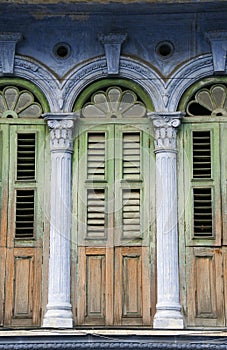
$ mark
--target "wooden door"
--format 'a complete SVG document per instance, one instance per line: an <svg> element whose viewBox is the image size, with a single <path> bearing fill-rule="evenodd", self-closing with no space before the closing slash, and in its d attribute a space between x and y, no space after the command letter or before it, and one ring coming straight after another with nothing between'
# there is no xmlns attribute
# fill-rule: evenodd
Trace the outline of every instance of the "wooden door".
<svg viewBox="0 0 227 350"><path fill-rule="evenodd" d="M79 159L74 175L74 192L78 193L77 199L78 203L74 202L74 218L78 218L77 223L78 235L73 234L73 242L77 242L74 248L76 259L73 269L74 312L76 324L83 325L147 325L151 325L152 310L151 305L155 298L154 267L151 262L154 258L154 252L151 248L154 234L150 240L152 210L150 196L150 170L151 163L150 136L146 127L139 128L123 124L116 125L112 123L108 125L93 126L88 129L84 128L75 143L75 159Z"/></svg>
<svg viewBox="0 0 227 350"><path fill-rule="evenodd" d="M4 138L3 146L2 161L4 168L2 168L2 202L1 240L2 244L1 265L1 276L2 284L1 297L4 302L5 309L1 311L1 321L4 326L22 327L27 326L40 326L41 294L42 254L43 226L43 201L42 190L44 186L43 168L44 154L44 137L45 125L21 125L15 122L16 126L9 123L1 126L2 130L1 134Z"/></svg>

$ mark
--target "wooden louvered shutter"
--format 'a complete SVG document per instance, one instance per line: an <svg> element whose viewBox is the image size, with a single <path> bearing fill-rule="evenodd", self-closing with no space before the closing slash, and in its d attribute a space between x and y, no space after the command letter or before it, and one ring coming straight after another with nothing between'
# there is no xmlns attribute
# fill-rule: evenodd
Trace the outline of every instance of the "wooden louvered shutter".
<svg viewBox="0 0 227 350"><path fill-rule="evenodd" d="M219 151L217 145L219 145L219 125L208 125L192 124L184 126L185 130L185 166L184 170L185 176L185 182L188 186L185 194L185 198L191 199L187 201L188 205L185 211L186 223L186 237L188 245L221 245L221 230L220 219L221 215L220 198L220 169Z"/></svg>
<svg viewBox="0 0 227 350"><path fill-rule="evenodd" d="M111 319L113 318L111 306L108 306L109 302L109 297L112 296L112 284L107 282L112 273L113 262L111 254L107 248L110 244L111 238L109 233L110 229L109 200L111 192L111 162L113 162L114 150L111 146L111 136L113 131L111 127L93 127L90 131L86 131L74 142L78 144L79 152L78 175L79 176L78 199L78 206L75 207L78 211L78 254L79 272L78 281L74 284L78 285L77 300L77 318L75 322L81 324L88 324L102 325L112 323ZM79 293L82 289L85 293Z"/></svg>
<svg viewBox="0 0 227 350"><path fill-rule="evenodd" d="M45 161L43 149L44 143L44 135L45 125L28 125L9 126L10 143L9 174L8 223L7 244L8 248L6 261L8 268L6 271L6 291L5 317L4 324L7 326L37 326L40 324L41 290L42 243L43 233L43 220L42 216L43 204L43 197L42 192L44 187L43 168Z"/></svg>
<svg viewBox="0 0 227 350"><path fill-rule="evenodd" d="M221 222L220 189L220 165L219 142L219 125L214 123L192 123L188 125L184 125L184 143L185 147L184 162L184 175L185 183L184 194L185 198L186 256L187 296L187 321L189 326L222 326L224 321L224 316L222 268L222 254L220 250L222 229Z"/></svg>
<svg viewBox="0 0 227 350"><path fill-rule="evenodd" d="M6 243L7 233L8 197L8 176L9 156L8 158L9 150L9 144L8 140L9 134L9 130L8 125L0 125L0 201L1 205L0 210L1 211L0 216L0 223L1 227L0 232L0 277L1 281L0 286L0 324L2 327L4 320L4 307L6 291L4 282L5 280L6 258Z"/></svg>
<svg viewBox="0 0 227 350"><path fill-rule="evenodd" d="M148 210L150 201L149 190L150 173L149 172L150 157L149 150L149 138L148 133L144 132L142 128L139 130L130 126L122 126L119 125L115 127L115 202L116 209L115 214L115 268L118 273L115 276L115 282L118 286L115 296L115 320L116 324L147 325L151 323L151 317L152 311L151 307L150 286L152 275L149 260L150 251L148 247L150 228L149 229Z"/></svg>
<svg viewBox="0 0 227 350"><path fill-rule="evenodd" d="M79 287L75 292L77 307L75 320L76 324L95 325L150 325L152 311L150 305L151 301L150 292L151 274L153 277L153 271L150 267L149 237L150 227L148 219L150 198L149 191L149 167L150 161L149 138L148 134L131 126L110 124L103 126L93 126L82 132L75 142L75 148L79 148L78 157L78 167L77 171L79 182L74 181L74 193L78 192L78 205L74 205L73 215L78 218L78 281L74 284ZM143 172L144 163L148 168L148 172ZM73 264L74 273L76 276L76 268Z"/></svg>

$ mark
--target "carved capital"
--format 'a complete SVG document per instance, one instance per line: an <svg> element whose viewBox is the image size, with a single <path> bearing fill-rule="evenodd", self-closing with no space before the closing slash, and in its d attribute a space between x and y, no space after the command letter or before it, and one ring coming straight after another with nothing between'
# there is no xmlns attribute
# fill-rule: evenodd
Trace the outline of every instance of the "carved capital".
<svg viewBox="0 0 227 350"><path fill-rule="evenodd" d="M76 114L75 113L67 114L64 116L61 114L48 114L48 113L44 115L44 116L47 121L48 125L50 129L50 147L52 152L57 151L72 152L73 148L73 133L74 123L76 118Z"/></svg>
<svg viewBox="0 0 227 350"><path fill-rule="evenodd" d="M177 150L176 137L177 133L177 129L181 122L181 119L183 115L184 114L180 112L168 113L161 113L153 112L149 114L149 115L153 122L153 124L155 132L155 152L165 151L169 151L176 152Z"/></svg>

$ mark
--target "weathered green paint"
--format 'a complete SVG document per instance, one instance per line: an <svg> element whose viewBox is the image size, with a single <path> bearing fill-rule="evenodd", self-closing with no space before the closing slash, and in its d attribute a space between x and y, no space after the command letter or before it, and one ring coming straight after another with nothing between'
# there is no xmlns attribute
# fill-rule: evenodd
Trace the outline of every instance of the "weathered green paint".
<svg viewBox="0 0 227 350"><path fill-rule="evenodd" d="M99 90L113 86L117 86L126 88L131 90L136 93L145 105L149 112L150 111L154 111L154 107L152 102L150 98L147 93L146 93L142 87L129 80L119 79L104 79L96 82L91 85L82 92L78 98L73 109L75 112L81 110L82 106L86 103L93 93Z"/></svg>
<svg viewBox="0 0 227 350"><path fill-rule="evenodd" d="M46 98L37 86L30 82L24 79L18 78L10 78L6 77L8 78L0 78L0 88L3 88L7 86L15 86L24 88L32 92L34 95L39 101L43 109L44 114L45 113L50 111L50 109Z"/></svg>
<svg viewBox="0 0 227 350"><path fill-rule="evenodd" d="M200 80L199 81L188 88L183 95L180 101L178 108L179 111L185 111L186 109L186 107L189 101L198 90L200 89L211 85L220 83L221 84L227 84L227 77L221 76L217 76L215 77L211 77Z"/></svg>

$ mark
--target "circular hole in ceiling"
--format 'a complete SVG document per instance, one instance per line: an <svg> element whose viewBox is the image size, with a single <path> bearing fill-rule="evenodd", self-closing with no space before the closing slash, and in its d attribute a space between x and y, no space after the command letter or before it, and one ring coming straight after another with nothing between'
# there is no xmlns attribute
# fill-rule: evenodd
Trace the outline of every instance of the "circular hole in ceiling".
<svg viewBox="0 0 227 350"><path fill-rule="evenodd" d="M65 43L60 43L56 44L53 50L53 51L55 55L58 59L65 59L69 57L71 53L71 48L69 44Z"/></svg>
<svg viewBox="0 0 227 350"><path fill-rule="evenodd" d="M162 58L170 58L168 57L172 56L174 49L174 47L172 43L168 41L163 41L159 43L156 47L156 53Z"/></svg>

